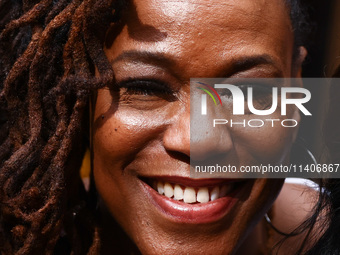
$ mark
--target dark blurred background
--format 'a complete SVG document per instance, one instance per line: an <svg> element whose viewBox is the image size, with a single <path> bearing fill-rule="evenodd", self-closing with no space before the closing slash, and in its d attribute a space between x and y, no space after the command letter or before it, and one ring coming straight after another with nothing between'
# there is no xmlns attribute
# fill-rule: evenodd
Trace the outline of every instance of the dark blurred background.
<svg viewBox="0 0 340 255"><path fill-rule="evenodd" d="M312 33L307 45L308 56L303 68L303 77L331 77L337 67L340 63L340 0L302 0L309 7L308 11L313 27ZM314 116L304 118L301 126L299 135L305 144L314 154L319 162L327 162L328 150L324 143L324 135L323 131L325 122L324 120L328 110L329 98L329 90L327 86L322 85L309 88L307 83L305 86L312 91L312 102L308 107Z"/></svg>
<svg viewBox="0 0 340 255"><path fill-rule="evenodd" d="M310 18L314 26L308 47L309 56L305 64L303 75L305 77L329 77L334 69L336 64L340 63L339 55L340 37L340 0L304 0L303 2L308 6Z"/></svg>

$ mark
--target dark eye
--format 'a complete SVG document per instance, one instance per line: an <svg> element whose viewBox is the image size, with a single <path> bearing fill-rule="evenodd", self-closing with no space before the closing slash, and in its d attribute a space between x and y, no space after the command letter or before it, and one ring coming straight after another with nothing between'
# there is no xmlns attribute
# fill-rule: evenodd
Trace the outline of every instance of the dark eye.
<svg viewBox="0 0 340 255"><path fill-rule="evenodd" d="M252 101L255 108L259 110L263 110L271 107L273 98L273 87L271 86L260 84L252 84L250 85L242 85L238 87L243 91L243 92L245 96L245 101L248 101L248 88L252 88Z"/></svg>
<svg viewBox="0 0 340 255"><path fill-rule="evenodd" d="M120 90L122 94L126 95L130 95L156 97L167 99L174 97L174 91L166 84L160 81L152 80L127 80L121 82L116 85Z"/></svg>
<svg viewBox="0 0 340 255"><path fill-rule="evenodd" d="M241 84L236 86L243 92L245 102L247 102L248 98L248 88L252 88L253 94L252 98L254 103L260 103L264 104L272 99L272 87L267 85L257 84ZM231 91L227 89L222 89L224 90L219 90L219 92L220 96L224 96L228 98L233 96L232 95Z"/></svg>

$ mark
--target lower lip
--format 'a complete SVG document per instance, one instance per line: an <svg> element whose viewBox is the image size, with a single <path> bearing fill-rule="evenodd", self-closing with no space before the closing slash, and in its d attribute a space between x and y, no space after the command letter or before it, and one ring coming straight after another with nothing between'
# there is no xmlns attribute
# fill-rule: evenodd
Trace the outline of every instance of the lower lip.
<svg viewBox="0 0 340 255"><path fill-rule="evenodd" d="M226 197L220 198L214 201L199 204L188 204L174 200L165 196L161 195L145 183L141 181L143 189L151 200L151 201L160 211L173 221L180 223L184 223L199 224L216 222L225 216L233 207L239 199L238 193L243 189L244 185L242 185Z"/></svg>

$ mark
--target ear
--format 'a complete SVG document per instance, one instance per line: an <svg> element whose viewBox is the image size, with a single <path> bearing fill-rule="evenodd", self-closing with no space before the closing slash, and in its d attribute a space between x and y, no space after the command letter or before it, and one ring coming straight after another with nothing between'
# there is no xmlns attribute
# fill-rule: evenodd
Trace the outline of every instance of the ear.
<svg viewBox="0 0 340 255"><path fill-rule="evenodd" d="M292 137L292 143L294 143L296 141L298 133L301 120L301 116L298 108L296 106L296 108L293 113L292 119L295 119L296 120L298 124L297 126L293 128Z"/></svg>
<svg viewBox="0 0 340 255"><path fill-rule="evenodd" d="M302 65L307 55L307 51L305 47L302 46L298 48L297 56L294 59L294 61L292 65L292 77L295 78L302 78ZM292 135L292 144L296 141L300 124L301 118L301 116L298 108L296 108L293 113L292 119L295 119L298 123L298 124L294 129ZM301 87L303 87L302 80L303 79L297 79L298 84L295 84Z"/></svg>
<svg viewBox="0 0 340 255"><path fill-rule="evenodd" d="M297 56L296 56L292 65L292 77L295 78L301 78L302 76L302 65L307 55L307 51L305 47L301 46L298 49L298 51Z"/></svg>

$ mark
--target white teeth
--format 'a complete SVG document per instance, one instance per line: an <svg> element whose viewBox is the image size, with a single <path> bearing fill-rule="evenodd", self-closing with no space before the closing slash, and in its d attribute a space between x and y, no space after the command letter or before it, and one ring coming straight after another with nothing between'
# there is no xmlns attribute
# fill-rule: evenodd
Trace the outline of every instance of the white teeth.
<svg viewBox="0 0 340 255"><path fill-rule="evenodd" d="M174 195L174 191L172 185L168 183L165 183L164 186L164 192L165 196L169 197L170 198Z"/></svg>
<svg viewBox="0 0 340 255"><path fill-rule="evenodd" d="M202 203L206 203L210 201L213 201L219 198L224 197L229 194L232 189L234 188L234 184L230 183L226 184L222 186L215 186L211 188L209 193L209 188L205 187L198 188L197 195L196 192L197 188L189 187L182 188L179 184L171 184L167 182L163 183L162 181L156 181L152 186L157 190L160 195L164 195L169 198L173 198L175 200L182 201L185 203L193 203L197 202Z"/></svg>
<svg viewBox="0 0 340 255"><path fill-rule="evenodd" d="M179 186L181 185L176 184L174 188L174 199L177 200L182 200L184 198L184 194L183 189Z"/></svg>
<svg viewBox="0 0 340 255"><path fill-rule="evenodd" d="M184 191L184 199L183 199L185 203L195 203L196 201L196 193L194 188L190 187L186 187Z"/></svg>
<svg viewBox="0 0 340 255"><path fill-rule="evenodd" d="M232 184L227 184L229 185L223 185L220 191L219 197L223 197L227 195L229 193L233 186Z"/></svg>
<svg viewBox="0 0 340 255"><path fill-rule="evenodd" d="M208 188L204 187L205 188L199 188L198 192L197 193L197 202L204 203L210 202L209 201L209 192Z"/></svg>
<svg viewBox="0 0 340 255"><path fill-rule="evenodd" d="M213 201L219 198L219 188L220 187L216 186L212 189L211 194L210 200Z"/></svg>
<svg viewBox="0 0 340 255"><path fill-rule="evenodd" d="M159 194L163 195L164 193L164 186L162 182L157 182L157 190Z"/></svg>

